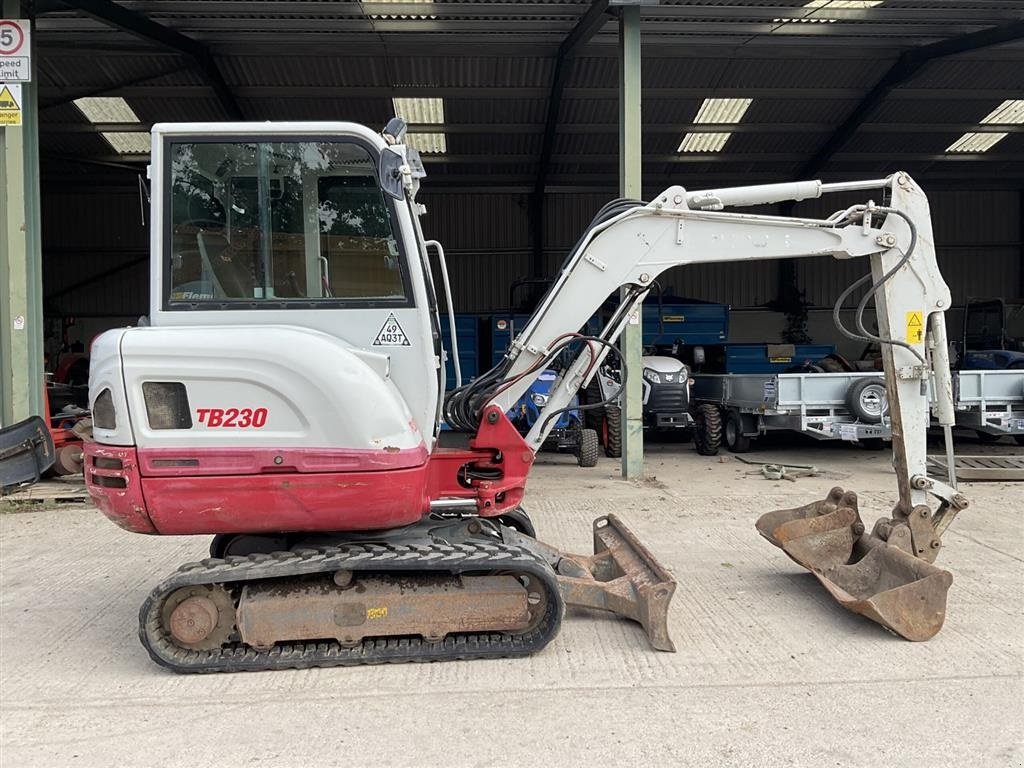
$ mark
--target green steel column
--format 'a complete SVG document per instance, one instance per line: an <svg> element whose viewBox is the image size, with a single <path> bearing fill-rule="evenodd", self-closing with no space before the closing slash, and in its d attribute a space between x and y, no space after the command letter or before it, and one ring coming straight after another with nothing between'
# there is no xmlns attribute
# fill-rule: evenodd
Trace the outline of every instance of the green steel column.
<svg viewBox="0 0 1024 768"><path fill-rule="evenodd" d="M641 186L642 146L641 137L641 77L640 6L626 6L621 9L619 34L620 46L619 132L620 180L620 197L641 199ZM624 363L628 372L623 402L623 439L621 465L623 478L635 479L643 476L642 352L641 317L636 317L637 322L628 324L620 339Z"/></svg>
<svg viewBox="0 0 1024 768"><path fill-rule="evenodd" d="M0 128L0 424L6 425L42 412L43 378L43 324L37 104L37 84L33 82L22 84L23 126ZM27 18L18 0L3 0L1 17L6 18Z"/></svg>

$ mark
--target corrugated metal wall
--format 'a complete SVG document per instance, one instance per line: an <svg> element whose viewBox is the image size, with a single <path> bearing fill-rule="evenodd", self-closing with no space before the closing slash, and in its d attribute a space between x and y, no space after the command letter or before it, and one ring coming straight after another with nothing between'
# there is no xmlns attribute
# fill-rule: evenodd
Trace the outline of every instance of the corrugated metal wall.
<svg viewBox="0 0 1024 768"><path fill-rule="evenodd" d="M70 192L44 193L42 197L44 292L47 314L105 318L134 319L148 310L148 227L142 225L142 212L138 193L126 192L117 194L96 190Z"/></svg>
<svg viewBox="0 0 1024 768"><path fill-rule="evenodd" d="M115 192L92 190L50 192L43 189L44 285L48 313L95 318L90 329L122 325L148 310L147 275L148 228L142 226L138 194L129 188ZM530 274L531 242L528 217L529 201L527 194L434 192L420 196L429 211L423 222L426 235L444 243L458 311L485 311L508 306L510 282ZM940 263L958 305L968 296L1015 296L1022 292L1021 193L1014 191L936 191L930 195ZM776 295L778 265L770 261L745 265L711 265L672 270L660 280L666 293L726 303L738 309L759 307ZM612 196L598 193L549 194L545 227L545 262L547 275L553 273L598 209ZM798 280L814 307L830 307L840 291L864 272L865 265L857 261L843 262L825 258L799 261ZM836 198L805 202L796 208L797 215L826 216L845 202Z"/></svg>
<svg viewBox="0 0 1024 768"><path fill-rule="evenodd" d="M1021 219L1022 193L1015 191L940 191L929 193L938 262L952 293L954 305L962 305L968 296L1015 297L1022 293L1022 265L1024 250ZM828 258L802 260L798 265L798 279L808 301L819 308L831 306L845 286L866 272L861 260L841 262ZM796 207L796 216L824 217L848 203L857 202L856 198L842 199L832 197L805 202Z"/></svg>

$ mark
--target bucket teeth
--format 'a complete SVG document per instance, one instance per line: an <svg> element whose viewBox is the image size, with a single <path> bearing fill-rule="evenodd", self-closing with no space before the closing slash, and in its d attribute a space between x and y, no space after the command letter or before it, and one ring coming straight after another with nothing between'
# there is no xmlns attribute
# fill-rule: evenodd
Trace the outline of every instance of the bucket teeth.
<svg viewBox="0 0 1024 768"><path fill-rule="evenodd" d="M772 511L761 516L756 523L757 530L798 564L812 572L827 590L843 607L872 619L907 639L918 641L929 639L940 630L945 616L946 595L952 582L951 574L874 536L864 536L864 527L858 511L856 494L834 487L825 499L794 509Z"/></svg>

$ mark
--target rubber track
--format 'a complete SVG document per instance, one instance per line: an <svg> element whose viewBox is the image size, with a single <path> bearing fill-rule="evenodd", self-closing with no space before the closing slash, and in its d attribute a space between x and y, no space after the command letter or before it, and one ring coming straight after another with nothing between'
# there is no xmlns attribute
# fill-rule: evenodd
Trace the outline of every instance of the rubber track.
<svg viewBox="0 0 1024 768"><path fill-rule="evenodd" d="M524 656L542 649L558 632L565 607L553 571L542 559L522 547L483 542L451 545L440 544L420 545L356 544L206 560L181 566L178 571L155 588L140 609L140 640L155 662L178 673L204 673L245 671ZM547 587L546 612L537 626L524 634L490 633L454 634L432 643L416 637L368 638L351 648L329 640L281 644L262 651L236 641L216 650L189 650L176 645L162 626L161 609L165 600L180 587L219 583L229 589L241 586L248 581L330 573L340 570L383 574L417 572L457 573L498 571L530 574Z"/></svg>

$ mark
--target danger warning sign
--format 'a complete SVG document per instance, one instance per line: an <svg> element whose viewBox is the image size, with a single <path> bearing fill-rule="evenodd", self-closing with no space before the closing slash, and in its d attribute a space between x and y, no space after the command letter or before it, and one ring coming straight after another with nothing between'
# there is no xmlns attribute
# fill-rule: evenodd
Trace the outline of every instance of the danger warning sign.
<svg viewBox="0 0 1024 768"><path fill-rule="evenodd" d="M409 340L394 314L390 313L387 319L375 338L372 344L374 346L411 346Z"/></svg>
<svg viewBox="0 0 1024 768"><path fill-rule="evenodd" d="M22 126L22 96L20 84L0 84L0 126Z"/></svg>

